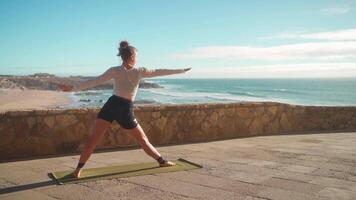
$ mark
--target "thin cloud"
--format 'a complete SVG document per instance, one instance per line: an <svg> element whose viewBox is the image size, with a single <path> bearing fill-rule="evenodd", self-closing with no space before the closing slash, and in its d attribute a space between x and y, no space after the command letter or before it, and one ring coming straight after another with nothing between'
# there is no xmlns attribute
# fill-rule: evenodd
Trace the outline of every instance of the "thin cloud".
<svg viewBox="0 0 356 200"><path fill-rule="evenodd" d="M345 40L356 40L356 29L345 29L347 30L343 30L331 32L324 32L311 34L307 34L301 35L302 38L307 39L311 39L330 40L336 40L334 41L340 40L338 41Z"/></svg>
<svg viewBox="0 0 356 200"><path fill-rule="evenodd" d="M351 9L349 6L340 6L336 7L331 7L323 8L321 11L322 14L324 15L331 16L347 14Z"/></svg>
<svg viewBox="0 0 356 200"><path fill-rule="evenodd" d="M355 28L353 29L347 29L334 31L330 31L313 33L307 33L303 32L295 33L282 33L272 36L262 37L258 39L315 39L319 40L340 41L351 41L355 40L356 42L356 30Z"/></svg>
<svg viewBox="0 0 356 200"><path fill-rule="evenodd" d="M260 37L257 39L262 40L279 39L301 39L301 35L305 34L305 32L282 32L284 33L279 33L275 35L269 36Z"/></svg>
<svg viewBox="0 0 356 200"><path fill-rule="evenodd" d="M351 42L318 42L308 43L292 44L268 47L240 46L210 46L191 49L185 52L172 55L173 58L180 59L211 59L209 58L221 59L254 60L299 60L303 59L322 60L331 60L356 59L356 42Z"/></svg>

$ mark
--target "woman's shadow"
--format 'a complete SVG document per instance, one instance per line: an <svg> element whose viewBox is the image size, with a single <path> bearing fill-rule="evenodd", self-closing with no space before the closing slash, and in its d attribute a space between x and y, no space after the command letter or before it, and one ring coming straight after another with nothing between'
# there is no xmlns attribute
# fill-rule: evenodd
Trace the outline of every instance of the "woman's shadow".
<svg viewBox="0 0 356 200"><path fill-rule="evenodd" d="M27 190L29 190L42 187L53 185L56 185L56 182L52 180L50 180L41 182L26 184L22 185L18 185L5 188L1 188L0 190L0 194L4 194L17 192Z"/></svg>
<svg viewBox="0 0 356 200"><path fill-rule="evenodd" d="M48 173L49 178L51 178L51 180L40 182L14 186L0 189L0 194L4 194L17 192L22 191L29 190L37 188L49 186L54 185L60 185L64 183L62 183L54 177L52 173ZM139 169L135 170L132 170L120 172L110 173L103 175L95 176L88 178L82 178L81 180L97 178L105 177L109 177L113 175L117 175L127 173L137 172L147 170L159 168L160 167L150 167L148 168ZM75 180L72 176L72 174L69 174L65 176L62 179Z"/></svg>

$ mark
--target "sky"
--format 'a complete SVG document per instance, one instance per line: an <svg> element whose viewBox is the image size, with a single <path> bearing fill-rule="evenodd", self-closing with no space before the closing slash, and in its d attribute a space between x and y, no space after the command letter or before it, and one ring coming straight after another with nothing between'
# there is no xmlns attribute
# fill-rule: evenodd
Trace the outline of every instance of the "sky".
<svg viewBox="0 0 356 200"><path fill-rule="evenodd" d="M356 78L356 0L272 0L268 1L254 0L190 0L170 1L158 0L154 1L144 0L117 1L105 0L63 0L59 1L41 0L0 0L0 74L26 75L41 72L52 73L60 76L79 75L99 75L112 66L121 65L121 59L116 56L118 44L121 40L127 40L138 49L138 67L174 69L178 68L193 67L187 74L170 76L172 78L310 78L349 77Z"/></svg>

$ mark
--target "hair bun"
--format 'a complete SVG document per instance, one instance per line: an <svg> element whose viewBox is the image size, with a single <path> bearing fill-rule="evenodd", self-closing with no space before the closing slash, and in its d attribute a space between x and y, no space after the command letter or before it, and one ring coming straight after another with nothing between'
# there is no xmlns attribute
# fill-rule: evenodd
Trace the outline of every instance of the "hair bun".
<svg viewBox="0 0 356 200"><path fill-rule="evenodd" d="M124 40L126 41L121 41L120 44L120 49L124 49L128 47L129 45L128 41Z"/></svg>

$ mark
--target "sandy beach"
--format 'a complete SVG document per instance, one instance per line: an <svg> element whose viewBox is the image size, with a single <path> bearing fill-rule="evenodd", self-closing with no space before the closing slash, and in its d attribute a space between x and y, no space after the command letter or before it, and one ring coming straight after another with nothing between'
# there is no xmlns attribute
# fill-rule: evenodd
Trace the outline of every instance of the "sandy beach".
<svg viewBox="0 0 356 200"><path fill-rule="evenodd" d="M0 112L12 110L22 110L37 109L56 108L56 107L69 104L71 100L68 93L58 91L38 90L31 90L9 89L0 89Z"/></svg>

